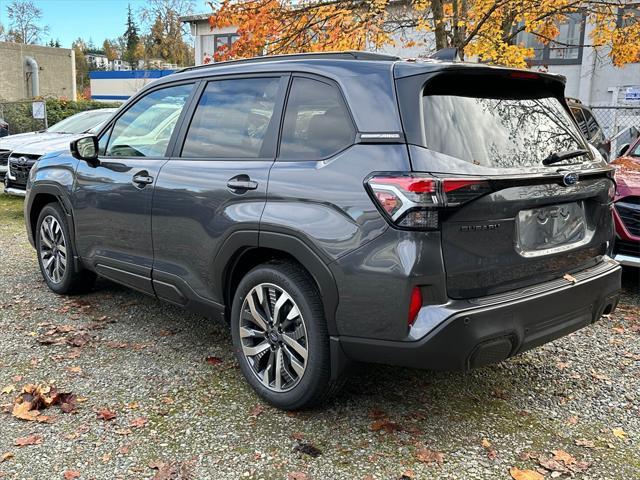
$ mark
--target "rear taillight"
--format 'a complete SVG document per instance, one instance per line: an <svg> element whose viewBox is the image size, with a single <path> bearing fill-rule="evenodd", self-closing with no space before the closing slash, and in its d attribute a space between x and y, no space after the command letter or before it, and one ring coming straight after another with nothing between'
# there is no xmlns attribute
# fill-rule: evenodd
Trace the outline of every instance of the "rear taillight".
<svg viewBox="0 0 640 480"><path fill-rule="evenodd" d="M444 209L456 207L468 202L491 191L489 183L485 180L468 178L453 178L443 179L419 174L376 175L369 179L367 183L375 200L388 217L396 226L409 229L434 230L439 228L439 213Z"/></svg>
<svg viewBox="0 0 640 480"><path fill-rule="evenodd" d="M411 294L408 318L408 325L412 326L415 321L423 302L422 296L420 288L416 286L413 289Z"/></svg>

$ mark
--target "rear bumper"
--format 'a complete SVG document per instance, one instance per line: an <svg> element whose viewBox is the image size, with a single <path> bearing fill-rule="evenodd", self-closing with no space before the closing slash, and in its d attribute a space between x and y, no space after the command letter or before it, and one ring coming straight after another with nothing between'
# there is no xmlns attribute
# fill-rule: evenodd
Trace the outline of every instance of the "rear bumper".
<svg viewBox="0 0 640 480"><path fill-rule="evenodd" d="M604 314L613 311L617 305L621 286L621 267L608 259L596 267L573 275L579 280L575 283L560 279L517 292L468 301L452 303L447 309L454 312L417 341L391 341L349 337L339 337L342 350L350 360L440 370L463 370L499 362L509 357L566 335L596 321Z"/></svg>

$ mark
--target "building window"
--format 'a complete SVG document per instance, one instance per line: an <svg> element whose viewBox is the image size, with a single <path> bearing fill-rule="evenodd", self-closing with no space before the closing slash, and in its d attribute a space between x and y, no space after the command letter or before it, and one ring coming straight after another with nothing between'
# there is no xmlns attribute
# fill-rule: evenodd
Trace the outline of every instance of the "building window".
<svg viewBox="0 0 640 480"><path fill-rule="evenodd" d="M640 8L619 8L618 19L617 24L619 28L629 27L640 21ZM640 62L640 53L636 58L634 63Z"/></svg>
<svg viewBox="0 0 640 480"><path fill-rule="evenodd" d="M234 33L230 33L228 34L224 34L204 35L201 37L202 55L203 59L202 60L205 64L213 62L217 52L218 55L231 48L232 45L240 36Z"/></svg>
<svg viewBox="0 0 640 480"><path fill-rule="evenodd" d="M581 64L582 59L582 55L584 39L585 21L584 15L580 13L567 14L565 20L558 26L559 30L559 34L555 40L543 43L540 38L533 34L526 32L521 32L517 37L517 42L534 50L534 55L528 62L533 65Z"/></svg>

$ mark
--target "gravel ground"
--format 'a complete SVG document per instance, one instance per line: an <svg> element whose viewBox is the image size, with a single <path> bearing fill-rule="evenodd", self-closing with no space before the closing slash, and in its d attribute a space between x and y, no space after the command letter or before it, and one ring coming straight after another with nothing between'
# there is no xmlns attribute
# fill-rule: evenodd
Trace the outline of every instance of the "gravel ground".
<svg viewBox="0 0 640 480"><path fill-rule="evenodd" d="M501 364L467 373L437 373L377 366L365 367L350 379L341 396L321 410L292 414L278 411L262 403L244 383L232 354L230 335L225 326L104 281L89 295L67 298L50 293L41 279L34 252L28 244L22 221L22 200L0 196L0 423L0 478L30 479L81 478L109 479L152 478L234 479L239 478L290 479L344 479L511 478L512 468L544 471L546 478L640 479L640 278L637 271L625 271L623 300L617 312L595 325ZM65 414L57 405L43 410L46 422L20 420L11 415L14 400L26 384L52 385L77 396L77 409ZM34 435L35 445L16 446L16 440Z"/></svg>

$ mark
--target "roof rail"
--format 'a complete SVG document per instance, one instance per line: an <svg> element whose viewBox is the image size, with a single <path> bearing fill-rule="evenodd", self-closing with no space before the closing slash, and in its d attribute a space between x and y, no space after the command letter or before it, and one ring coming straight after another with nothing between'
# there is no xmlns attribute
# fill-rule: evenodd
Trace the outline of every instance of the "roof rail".
<svg viewBox="0 0 640 480"><path fill-rule="evenodd" d="M396 61L401 60L400 57L372 52L358 51L340 51L336 52L318 52L291 54L275 55L262 56L243 59L232 60L217 62L196 66L187 67L179 70L174 73L179 73L199 69L228 65L248 63L262 63L281 60L314 59L336 59L359 60Z"/></svg>

